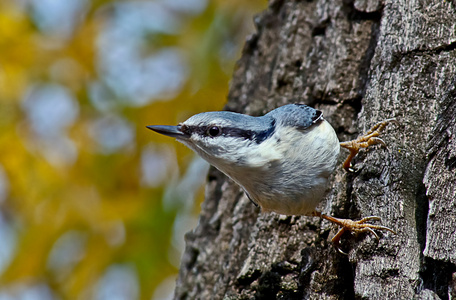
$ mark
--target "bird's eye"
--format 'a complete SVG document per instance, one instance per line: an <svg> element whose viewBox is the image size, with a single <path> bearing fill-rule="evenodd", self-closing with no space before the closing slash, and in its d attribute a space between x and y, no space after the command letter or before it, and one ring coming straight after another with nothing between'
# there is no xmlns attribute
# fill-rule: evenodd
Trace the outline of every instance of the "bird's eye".
<svg viewBox="0 0 456 300"><path fill-rule="evenodd" d="M221 133L221 129L219 127L215 126L212 126L208 128L207 133L209 136L214 137L219 136Z"/></svg>

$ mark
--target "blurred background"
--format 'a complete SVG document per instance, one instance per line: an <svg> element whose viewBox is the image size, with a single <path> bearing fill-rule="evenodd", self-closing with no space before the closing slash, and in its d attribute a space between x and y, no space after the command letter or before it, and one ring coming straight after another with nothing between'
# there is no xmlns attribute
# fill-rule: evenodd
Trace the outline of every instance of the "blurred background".
<svg viewBox="0 0 456 300"><path fill-rule="evenodd" d="M59 299L167 299L171 297L184 243L183 234L196 225L198 212L203 196L203 185L208 166L181 144L147 130L144 126L152 124L175 124L198 112L222 109L226 99L230 77L246 36L253 32L253 16L267 6L266 0L162 0L146 1L74 0L0 0L0 299L48 300Z"/></svg>

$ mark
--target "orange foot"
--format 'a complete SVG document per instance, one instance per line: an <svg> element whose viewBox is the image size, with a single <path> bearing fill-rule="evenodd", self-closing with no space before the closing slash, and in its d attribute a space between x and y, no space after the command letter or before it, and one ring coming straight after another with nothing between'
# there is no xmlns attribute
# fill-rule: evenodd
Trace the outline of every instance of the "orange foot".
<svg viewBox="0 0 456 300"><path fill-rule="evenodd" d="M381 218L376 216L372 216L366 217L358 221L354 221L349 219L342 219L336 218L323 214L320 212L313 212L314 215L327 220L336 224L342 227L338 232L332 239L333 244L339 252L345 255L349 255L340 249L340 239L345 231L351 231L357 234L363 232L369 232L373 234L378 241L379 237L374 230L386 230L396 234L395 231L387 227L379 225L374 225L365 222L372 220L381 220Z"/></svg>
<svg viewBox="0 0 456 300"><path fill-rule="evenodd" d="M380 134L388 124L393 122L398 124L395 118L391 118L378 123L371 128L367 133L361 136L354 140L349 141L340 143L340 146L349 149L350 153L343 165L344 169L348 171L352 171L351 166L351 162L353 158L354 158L361 148L366 148L371 145L380 144L386 148L386 143L382 139L378 138Z"/></svg>

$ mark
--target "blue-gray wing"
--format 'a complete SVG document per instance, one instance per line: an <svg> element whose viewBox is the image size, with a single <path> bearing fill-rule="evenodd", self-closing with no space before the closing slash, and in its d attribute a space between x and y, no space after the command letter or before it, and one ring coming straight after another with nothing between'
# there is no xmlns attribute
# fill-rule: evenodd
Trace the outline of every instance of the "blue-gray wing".
<svg viewBox="0 0 456 300"><path fill-rule="evenodd" d="M322 112L306 105L300 104L291 104L282 106L272 111L265 115L274 118L278 122L285 126L292 126L297 127L303 129L307 128L316 123L322 119Z"/></svg>

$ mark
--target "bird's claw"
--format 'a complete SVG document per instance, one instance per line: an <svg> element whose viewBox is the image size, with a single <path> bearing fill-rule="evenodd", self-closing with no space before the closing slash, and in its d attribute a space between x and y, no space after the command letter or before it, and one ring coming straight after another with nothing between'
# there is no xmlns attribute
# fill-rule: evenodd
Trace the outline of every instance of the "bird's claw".
<svg viewBox="0 0 456 300"><path fill-rule="evenodd" d="M321 218L329 221L336 224L342 228L338 232L332 239L332 241L335 247L341 254L348 255L340 247L340 238L346 231L350 231L356 234L363 232L371 232L378 241L379 237L374 230L385 230L397 234L394 230L384 226L371 224L366 222L374 220L377 221L381 221L381 218L377 216L369 216L357 221L355 221L348 219L341 219L330 216L317 211L313 211L312 215L317 216Z"/></svg>
<svg viewBox="0 0 456 300"><path fill-rule="evenodd" d="M368 146L371 145L379 144L380 145L383 147L387 148L387 144L380 138L376 137L372 137L370 140L371 143L369 144L368 142Z"/></svg>
<svg viewBox="0 0 456 300"><path fill-rule="evenodd" d="M350 172L353 172L353 169L351 167L351 162L353 158L354 158L361 148L366 148L372 145L380 144L384 147L387 147L386 143L382 139L378 137L385 128L389 123L394 123L397 125L400 123L394 118L390 118L376 124L365 134L361 136L354 140L349 141L340 143L340 146L349 149L350 153L343 165L344 169Z"/></svg>
<svg viewBox="0 0 456 300"><path fill-rule="evenodd" d="M365 223L371 220L376 220L380 222L381 218L376 216L369 216L357 221L355 221L348 219L341 219L325 216L324 218L333 222L342 227L338 232L332 239L332 241L335 247L341 254L348 255L347 253L340 249L340 239L345 231L350 231L356 234L364 232L368 232L373 234L377 241L380 239L378 235L374 230L384 230L389 231L395 234L398 234L393 230L384 226Z"/></svg>

